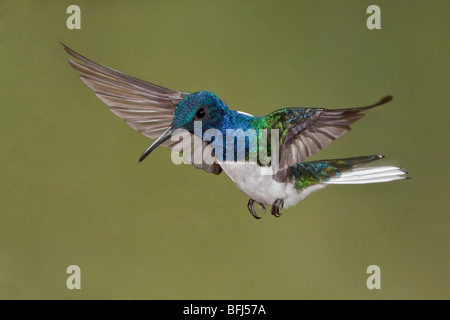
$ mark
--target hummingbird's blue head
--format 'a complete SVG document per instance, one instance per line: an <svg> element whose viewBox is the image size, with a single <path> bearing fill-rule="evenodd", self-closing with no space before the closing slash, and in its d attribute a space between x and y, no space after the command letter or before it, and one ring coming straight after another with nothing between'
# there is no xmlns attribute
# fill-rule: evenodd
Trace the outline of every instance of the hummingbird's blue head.
<svg viewBox="0 0 450 320"><path fill-rule="evenodd" d="M222 119L229 110L225 104L215 95L212 93L204 91L193 93L185 97L175 108L172 126L175 129L185 129L194 134L194 121L202 121L203 130L214 128L215 129L220 129Z"/></svg>
<svg viewBox="0 0 450 320"><path fill-rule="evenodd" d="M226 105L215 95L212 93L204 91L200 91L189 95L179 102L175 108L172 123L166 131L157 139L153 143L142 155L138 162L143 161L147 155L159 145L171 137L172 133L177 129L184 129L193 134L203 134L200 132L194 132L194 122L201 121L201 127L203 132L209 129L216 129L221 130L222 124L226 122L227 117L226 115L230 112Z"/></svg>

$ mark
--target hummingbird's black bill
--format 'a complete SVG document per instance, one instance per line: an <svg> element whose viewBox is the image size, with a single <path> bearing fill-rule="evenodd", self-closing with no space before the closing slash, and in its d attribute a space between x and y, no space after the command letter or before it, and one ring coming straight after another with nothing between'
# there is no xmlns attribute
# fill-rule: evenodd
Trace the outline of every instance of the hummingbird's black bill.
<svg viewBox="0 0 450 320"><path fill-rule="evenodd" d="M155 149L161 144L170 138L172 134L175 129L171 126L168 126L170 127L146 149L139 159L138 163L140 163Z"/></svg>

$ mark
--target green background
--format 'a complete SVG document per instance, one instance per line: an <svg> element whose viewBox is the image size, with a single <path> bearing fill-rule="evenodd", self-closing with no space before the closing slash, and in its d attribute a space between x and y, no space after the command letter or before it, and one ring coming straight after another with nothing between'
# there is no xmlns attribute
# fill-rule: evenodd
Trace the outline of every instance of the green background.
<svg viewBox="0 0 450 320"><path fill-rule="evenodd" d="M450 1L228 1L0 1L0 147L0 298L59 299L450 299L450 294L448 144L450 45L448 40ZM388 156L378 164L403 166L410 172L411 180L381 184L332 186L311 195L277 219L266 213L259 222L251 217L246 208L248 198L234 186L226 175L214 176L187 165L175 166L166 148L158 148L141 166L136 161L151 141L123 124L81 81L66 61L68 57L58 40L95 61L134 76L166 87L189 92L208 90L218 95L229 107L261 116L284 106L311 106L333 108L354 107L373 103L390 93L395 101L374 110L352 126L353 130L313 158L336 158L380 153ZM75 263L81 267L81 290L66 289L66 267ZM81 6L81 30L66 29L67 8L71 3ZM381 6L381 30L368 30L366 8L373 3ZM373 264L381 267L381 290L368 290L366 268Z"/></svg>

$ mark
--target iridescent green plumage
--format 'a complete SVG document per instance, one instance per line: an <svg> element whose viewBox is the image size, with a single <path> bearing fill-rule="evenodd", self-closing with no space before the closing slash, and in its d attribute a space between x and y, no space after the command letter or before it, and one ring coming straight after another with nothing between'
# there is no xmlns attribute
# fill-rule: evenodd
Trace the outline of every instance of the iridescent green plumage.
<svg viewBox="0 0 450 320"><path fill-rule="evenodd" d="M277 142L279 146L283 144L287 133L296 125L302 122L306 124L309 118L319 109L309 108L282 108L271 113L263 117L254 117L251 121L251 126L257 130L262 130L266 129L267 135L265 140L259 141L258 145L267 146L267 157L270 158L273 147L271 141L271 130L277 130L279 140ZM264 163L268 163L269 159L264 159Z"/></svg>

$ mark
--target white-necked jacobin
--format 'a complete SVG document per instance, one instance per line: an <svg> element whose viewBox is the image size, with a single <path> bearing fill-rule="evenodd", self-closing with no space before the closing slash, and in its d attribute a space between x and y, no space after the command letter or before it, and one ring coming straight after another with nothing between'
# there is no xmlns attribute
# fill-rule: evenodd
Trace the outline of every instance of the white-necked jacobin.
<svg viewBox="0 0 450 320"><path fill-rule="evenodd" d="M180 146L186 139L172 138L174 132L184 129L190 150L188 159L195 167L217 175L224 171L239 189L249 197L247 207L252 216L259 219L254 210L254 202L265 211L264 205L271 206L271 213L278 218L281 214L280 209L294 205L312 192L331 184L360 184L392 181L406 178L406 172L398 167L390 166L368 167L360 168L360 166L382 158L383 154L330 160L305 161L307 157L311 156L350 130L349 125L364 116L361 112L386 103L392 100L391 96L385 97L373 105L362 107L332 110L323 108L284 108L273 112L265 116L253 116L243 112L230 110L214 93L203 91L190 94L184 92L172 90L137 79L91 61L64 45L68 54L77 60L69 60L70 65L80 73L81 80L107 105L112 112L124 120L130 127L155 140L140 157L139 162L143 161L147 155L159 145L167 146L172 150L180 150ZM237 158L236 142L241 134L250 130L263 131L266 135L256 135L256 150L251 143L249 136L245 136L244 155L246 159ZM250 161L249 155L252 151L260 155L262 141L265 140L266 155L277 161L277 169L268 173L261 170L269 166L269 161L260 157L255 161ZM199 161L192 161L197 150L210 155L210 162L201 157ZM216 129L214 139L205 136L209 129ZM231 131L235 136L231 139L227 139ZM200 130L194 123L201 122ZM231 162L228 155L232 154Z"/></svg>

